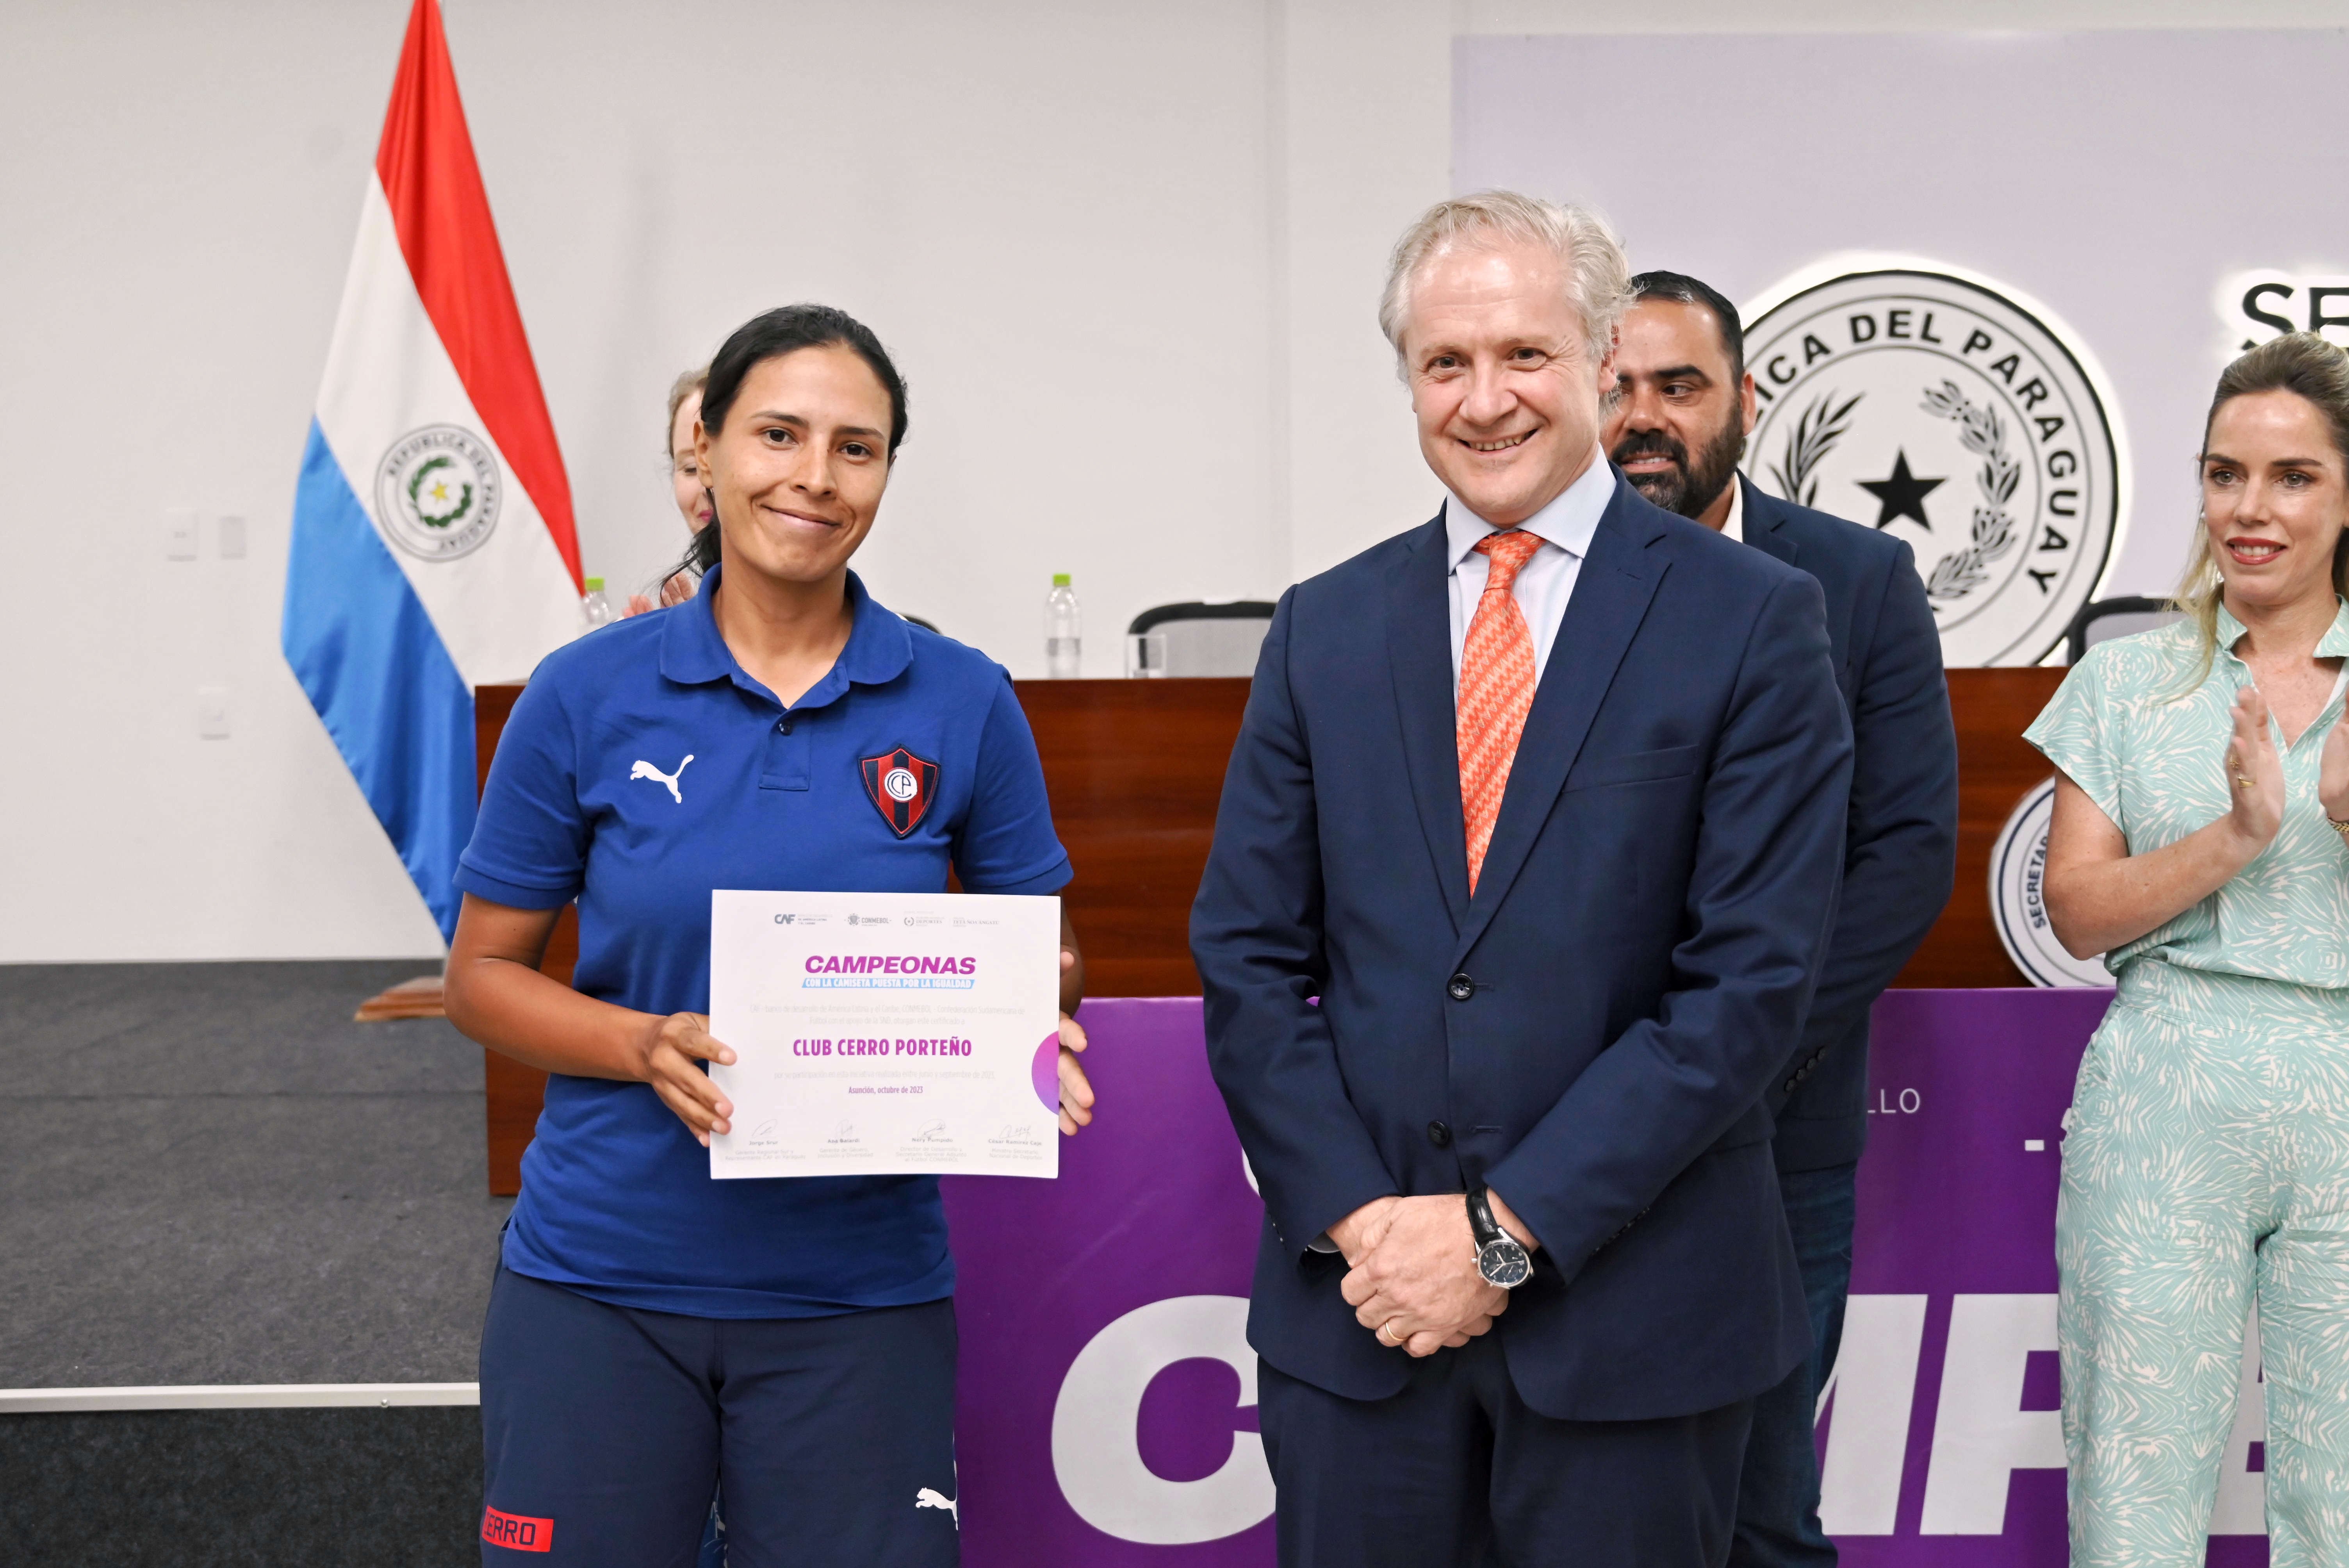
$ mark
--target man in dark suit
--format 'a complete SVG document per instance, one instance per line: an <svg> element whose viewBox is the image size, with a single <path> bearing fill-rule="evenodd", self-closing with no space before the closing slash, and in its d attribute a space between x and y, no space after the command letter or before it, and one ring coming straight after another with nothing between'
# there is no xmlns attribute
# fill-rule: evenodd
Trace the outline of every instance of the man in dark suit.
<svg viewBox="0 0 2349 1568"><path fill-rule="evenodd" d="M1765 1106L1807 1006L1839 886L1850 744L1816 580L1648 503L1607 462L1599 438L1627 271L1615 238L1589 213L1496 191L1437 205L1397 245L1381 318L1411 392L1423 454L1448 493L1441 515L1287 593L1265 642L1191 925L1214 1069L1268 1206L1248 1322L1285 1565L1698 1565L1724 1560L1752 1401L1806 1357L1810 1334L1773 1169Z"/></svg>
<svg viewBox="0 0 2349 1568"><path fill-rule="evenodd" d="M1868 1013L1942 911L1952 884L1957 804L1957 756L1936 625L1909 546L1889 535L1772 497L1736 471L1756 408L1736 310L1709 285L1678 273L1653 271L1635 277L1615 361L1618 397L1604 442L1630 483L1660 506L1706 524L1817 579L1825 594L1837 680L1854 727L1855 751L1838 916L1805 1028L1771 1087L1775 1165L1810 1311L1812 1356L1757 1403L1742 1478L1732 1563L1743 1568L1835 1563L1837 1552L1818 1522L1819 1482L1813 1436L1817 1394L1835 1361L1850 1278L1856 1170L1867 1132Z"/></svg>

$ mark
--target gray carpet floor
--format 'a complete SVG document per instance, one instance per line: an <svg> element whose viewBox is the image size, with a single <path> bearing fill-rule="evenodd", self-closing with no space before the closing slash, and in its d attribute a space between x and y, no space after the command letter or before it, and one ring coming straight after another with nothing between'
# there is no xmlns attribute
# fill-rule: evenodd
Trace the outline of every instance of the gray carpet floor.
<svg viewBox="0 0 2349 1568"><path fill-rule="evenodd" d="M500 1228L512 1202L486 1195L481 1051L440 1019L356 1024L350 1015L364 997L430 967L409 962L0 966L0 1387L215 1383L472 1380Z"/></svg>

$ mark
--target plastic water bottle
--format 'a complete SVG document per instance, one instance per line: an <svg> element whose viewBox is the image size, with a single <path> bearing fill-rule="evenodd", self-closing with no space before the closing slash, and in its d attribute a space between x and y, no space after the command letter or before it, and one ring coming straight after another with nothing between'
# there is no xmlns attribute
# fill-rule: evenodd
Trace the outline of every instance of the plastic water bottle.
<svg viewBox="0 0 2349 1568"><path fill-rule="evenodd" d="M1081 672L1081 622L1080 606L1069 573L1055 573L1045 608L1046 650L1049 678L1079 678Z"/></svg>
<svg viewBox="0 0 2349 1568"><path fill-rule="evenodd" d="M605 580L600 577L589 577L585 580L585 592L581 602L586 631L591 631L608 624L615 618L605 591Z"/></svg>

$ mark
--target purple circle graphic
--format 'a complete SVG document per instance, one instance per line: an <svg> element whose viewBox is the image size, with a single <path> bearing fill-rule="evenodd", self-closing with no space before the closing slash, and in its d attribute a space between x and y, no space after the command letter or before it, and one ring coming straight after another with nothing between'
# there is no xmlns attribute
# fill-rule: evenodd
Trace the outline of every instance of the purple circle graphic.
<svg viewBox="0 0 2349 1568"><path fill-rule="evenodd" d="M1057 1066L1060 1046L1060 1035L1056 1029L1041 1042L1031 1061L1031 1081L1035 1092L1047 1109L1057 1113L1060 1107L1060 1094Z"/></svg>

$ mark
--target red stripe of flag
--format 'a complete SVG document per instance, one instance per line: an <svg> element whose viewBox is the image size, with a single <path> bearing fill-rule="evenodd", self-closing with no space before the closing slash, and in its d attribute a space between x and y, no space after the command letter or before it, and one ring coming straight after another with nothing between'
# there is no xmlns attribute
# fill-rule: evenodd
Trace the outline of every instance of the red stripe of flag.
<svg viewBox="0 0 2349 1568"><path fill-rule="evenodd" d="M569 485L507 273L463 114L437 0L415 0L377 159L377 168L417 289L474 407L547 525L576 585L582 581Z"/></svg>

